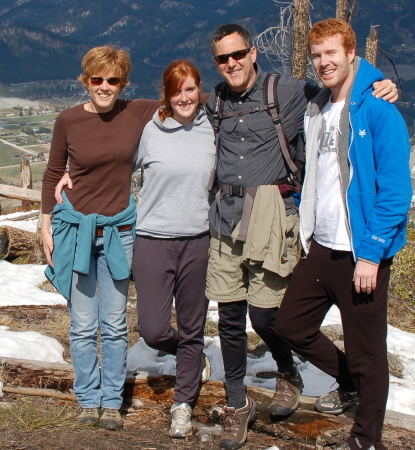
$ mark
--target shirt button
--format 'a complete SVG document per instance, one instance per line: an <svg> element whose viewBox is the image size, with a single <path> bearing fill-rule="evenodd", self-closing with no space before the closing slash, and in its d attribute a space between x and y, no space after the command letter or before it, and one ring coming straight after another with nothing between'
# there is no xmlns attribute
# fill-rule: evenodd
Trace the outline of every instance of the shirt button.
<svg viewBox="0 0 415 450"><path fill-rule="evenodd" d="M241 141L244 141L245 139L246 138L241 138Z"/></svg>
<svg viewBox="0 0 415 450"><path fill-rule="evenodd" d="M242 101L239 101L239 104L242 104Z"/></svg>
<svg viewBox="0 0 415 450"><path fill-rule="evenodd" d="M240 159L244 159L244 156L240 156Z"/></svg>
<svg viewBox="0 0 415 450"><path fill-rule="evenodd" d="M238 120L241 122L243 122L243 119Z"/></svg>
<svg viewBox="0 0 415 450"><path fill-rule="evenodd" d="M238 179L242 179L242 176L238 176Z"/></svg>

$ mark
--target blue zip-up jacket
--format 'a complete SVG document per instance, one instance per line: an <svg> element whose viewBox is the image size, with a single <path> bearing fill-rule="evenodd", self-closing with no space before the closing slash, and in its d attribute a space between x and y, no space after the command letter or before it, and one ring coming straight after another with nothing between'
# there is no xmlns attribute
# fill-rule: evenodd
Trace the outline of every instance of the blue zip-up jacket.
<svg viewBox="0 0 415 450"><path fill-rule="evenodd" d="M85 215L75 210L63 191L62 193L64 201L62 205L57 204L52 212L52 225L54 245L54 250L52 256L54 267L48 266L45 271L46 276L54 286L67 300L71 297L72 271L85 275L89 272L91 250L95 236L97 227L103 227L104 251L112 278L116 280L123 280L130 276L129 266L117 227L124 225L130 225L134 229L136 218L136 204L134 198L131 194L129 206L123 211L111 217L95 214Z"/></svg>
<svg viewBox="0 0 415 450"><path fill-rule="evenodd" d="M392 256L403 247L406 241L406 223L412 195L412 190L409 163L410 146L407 128L402 117L394 105L372 96L372 83L384 78L380 72L363 59L356 57L354 64L354 81L347 95L344 107L341 114L338 155L343 196L351 233L352 247L355 260L359 258L377 263ZM306 115L306 134L307 138L306 171L300 209L300 235L306 254L313 234L315 222L315 189L318 153L318 134L321 123L321 109L328 100L331 93L329 89L325 89L309 103Z"/></svg>

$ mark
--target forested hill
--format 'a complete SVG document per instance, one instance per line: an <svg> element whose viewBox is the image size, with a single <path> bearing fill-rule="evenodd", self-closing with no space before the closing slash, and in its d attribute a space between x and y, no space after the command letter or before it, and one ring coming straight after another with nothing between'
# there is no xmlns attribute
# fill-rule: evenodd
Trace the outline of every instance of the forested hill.
<svg viewBox="0 0 415 450"><path fill-rule="evenodd" d="M191 0L183 1L161 0L53 0L0 0L0 82L4 83L67 78L73 78L80 73L80 61L84 53L93 46L109 43L129 49L133 62L132 82L139 82L138 95L156 96L155 85L159 82L161 71L168 62L175 58L192 58L201 69L206 87L210 88L219 79L214 70L209 50L209 38L213 30L222 23L235 22L243 24L255 35L269 27L277 25L280 5L272 0ZM363 46L371 24L379 25L380 47L390 54L396 64L415 65L415 38L413 34L415 19L415 0L358 0L352 23L358 35L359 46ZM335 0L313 0L312 21L335 15ZM261 64L266 65L266 57L260 57Z"/></svg>

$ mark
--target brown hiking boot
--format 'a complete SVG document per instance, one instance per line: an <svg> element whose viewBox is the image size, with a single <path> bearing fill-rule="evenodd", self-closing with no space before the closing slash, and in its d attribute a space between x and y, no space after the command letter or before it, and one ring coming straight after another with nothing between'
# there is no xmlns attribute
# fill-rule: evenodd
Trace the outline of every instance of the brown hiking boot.
<svg viewBox="0 0 415 450"><path fill-rule="evenodd" d="M273 416L287 416L293 413L297 408L299 404L300 394L303 387L302 379L299 372L297 375L293 376L288 372L284 373L277 373L276 389L273 398L271 402L270 413Z"/></svg>
<svg viewBox="0 0 415 450"><path fill-rule="evenodd" d="M247 438L247 429L249 424L255 420L256 416L256 404L254 400L247 396L247 404L242 408L236 410L232 407L224 407L225 416L223 417L224 433L220 442L220 447L223 449L237 449L243 446Z"/></svg>

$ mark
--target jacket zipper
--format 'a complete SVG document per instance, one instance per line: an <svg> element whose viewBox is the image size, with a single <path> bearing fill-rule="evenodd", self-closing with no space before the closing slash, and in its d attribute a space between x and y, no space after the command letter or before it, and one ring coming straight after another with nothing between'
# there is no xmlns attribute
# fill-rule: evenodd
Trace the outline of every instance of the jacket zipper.
<svg viewBox="0 0 415 450"><path fill-rule="evenodd" d="M349 124L351 132L350 144L348 144L348 153L347 153L350 170L348 185L346 190L345 201L346 207L347 223L350 237L351 249L353 257L356 262L356 257L355 250L353 244L353 237L350 216L350 212L348 202L348 197L347 193L350 186L353 175L353 167L350 158L350 150L353 143L354 137L354 132L353 127L351 122L350 111L349 114Z"/></svg>

